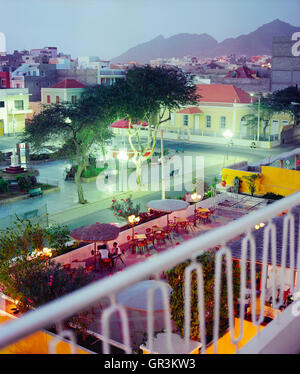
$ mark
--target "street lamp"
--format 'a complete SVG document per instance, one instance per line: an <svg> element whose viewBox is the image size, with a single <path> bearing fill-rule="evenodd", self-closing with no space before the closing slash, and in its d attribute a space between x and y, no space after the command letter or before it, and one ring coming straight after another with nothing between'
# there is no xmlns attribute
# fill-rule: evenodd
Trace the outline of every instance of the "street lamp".
<svg viewBox="0 0 300 374"><path fill-rule="evenodd" d="M228 159L229 146L231 143L231 139L233 135L233 134L229 129L223 132L223 136L227 139L227 161Z"/></svg>
<svg viewBox="0 0 300 374"><path fill-rule="evenodd" d="M132 239L134 239L134 225L139 223L140 219L140 218L138 215L137 218L134 214L129 216L128 215L128 220L129 222L132 226Z"/></svg>
<svg viewBox="0 0 300 374"><path fill-rule="evenodd" d="M196 192L191 195L191 198L194 202L194 226L196 226L196 211L197 213L196 206L197 202L198 202L202 199L202 195L201 195Z"/></svg>
<svg viewBox="0 0 300 374"><path fill-rule="evenodd" d="M257 139L255 140L259 141L259 134L260 118L260 104L261 98L260 96L256 96L252 93L250 94L251 98L251 103L253 103L252 101L252 97L256 97L258 100L258 110L257 125Z"/></svg>
<svg viewBox="0 0 300 374"><path fill-rule="evenodd" d="M124 168L123 167L124 162L128 160L128 155L126 150L122 150L118 153L117 158L117 159L121 161L122 165L122 172ZM123 190L123 179L124 175L122 173L122 192ZM120 176L120 167L119 169L119 178ZM126 177L127 175L127 167L126 169Z"/></svg>

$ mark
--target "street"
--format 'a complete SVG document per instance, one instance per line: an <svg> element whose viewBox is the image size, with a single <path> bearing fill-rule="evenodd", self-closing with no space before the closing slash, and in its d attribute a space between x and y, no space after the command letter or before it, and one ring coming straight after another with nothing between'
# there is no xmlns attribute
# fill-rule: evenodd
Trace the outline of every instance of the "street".
<svg viewBox="0 0 300 374"><path fill-rule="evenodd" d="M84 205L77 204L77 192L75 183L71 181L64 181L64 169L69 165L69 161L53 161L46 163L42 163L34 166L39 170L41 182L47 180L49 184L56 183L60 186L60 191L50 193L41 197L31 198L0 206L0 219L10 214L20 213L41 207L46 204L50 220L59 223L68 223L71 228L82 225L93 223L97 221L106 222L116 222L112 212L109 208L112 197L118 195L112 187L112 185L103 185L103 188L97 188L96 182L86 183L82 184L88 204ZM234 163L246 160L250 163L259 161L270 155L275 155L296 148L292 145L286 145L271 149L253 149L233 146L229 150L227 159L226 151L226 146L190 143L186 142L180 142L180 148L184 149L184 153L181 152L176 154L182 156L203 156L205 180L210 184L213 177L219 175L223 167ZM132 192L125 192L121 195L126 197L131 194L136 203L140 203L142 210L146 209L146 204L149 200L161 198L161 191L134 191ZM176 151L179 145L178 141L173 141L165 140L164 145L165 149ZM8 142L0 140L0 149L6 149L13 146L13 141L10 137ZM183 195L185 191L181 192L175 191L167 191L165 195L176 198L179 195ZM158 141L157 148L157 152L161 149Z"/></svg>

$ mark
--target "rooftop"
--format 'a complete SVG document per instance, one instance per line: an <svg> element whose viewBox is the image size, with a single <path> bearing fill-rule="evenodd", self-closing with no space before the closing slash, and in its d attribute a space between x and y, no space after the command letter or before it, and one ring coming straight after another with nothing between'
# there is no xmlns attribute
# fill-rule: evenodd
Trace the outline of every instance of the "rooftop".
<svg viewBox="0 0 300 374"><path fill-rule="evenodd" d="M233 103L235 102L241 104L251 104L251 97L248 93L237 87L233 85L223 84L197 84L197 93L200 97L199 102L222 103Z"/></svg>
<svg viewBox="0 0 300 374"><path fill-rule="evenodd" d="M83 84L74 79L73 79L68 78L64 80L59 82L53 86L51 87L54 88L84 88L87 86Z"/></svg>

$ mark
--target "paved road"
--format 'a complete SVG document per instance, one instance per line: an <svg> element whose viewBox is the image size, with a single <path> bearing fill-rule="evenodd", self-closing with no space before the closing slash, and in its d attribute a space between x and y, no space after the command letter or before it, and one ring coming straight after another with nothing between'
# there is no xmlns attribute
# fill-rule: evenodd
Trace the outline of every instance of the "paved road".
<svg viewBox="0 0 300 374"><path fill-rule="evenodd" d="M0 218L7 216L8 214L19 213L33 209L46 204L50 219L60 223L67 222L72 228L81 225L92 223L96 221L107 222L113 222L115 219L112 212L108 209L111 204L111 198L116 194L109 185L99 189L95 182L83 184L84 191L90 203L83 206L77 203L77 196L75 183L64 181L64 171L69 162L66 161L55 161L37 165L41 178L47 179L49 183L58 181L61 190L39 198L28 199L5 205L0 206ZM182 142L179 146L185 150L184 155L200 155L204 157L205 179L210 183L212 177L220 173L222 167L239 161L246 160L250 162L255 162L265 158L267 156L281 153L294 148L294 146L282 146L268 150L244 148L245 147L232 147L229 152L229 156L228 161L226 155L226 146L190 143ZM134 192L133 197L144 209L146 202L152 199L160 198L160 191L154 192ZM165 140L164 144L165 148L176 150L178 147L178 142ZM171 191L166 194L173 197L183 194L181 192ZM8 142L0 142L0 150ZM11 138L7 138L12 147L14 143ZM128 193L124 193L123 196L128 196Z"/></svg>

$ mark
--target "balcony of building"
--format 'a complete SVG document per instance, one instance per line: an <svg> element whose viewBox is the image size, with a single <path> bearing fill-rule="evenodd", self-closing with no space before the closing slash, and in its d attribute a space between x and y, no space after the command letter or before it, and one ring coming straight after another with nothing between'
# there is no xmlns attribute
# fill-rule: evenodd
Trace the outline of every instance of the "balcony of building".
<svg viewBox="0 0 300 374"><path fill-rule="evenodd" d="M87 286L2 324L0 328L0 347L5 352L17 342L55 326L57 335L47 344L49 353L56 353L56 344L68 338L74 353L79 353L74 331L64 328L67 319L77 313L93 308L96 317L88 332L101 342L101 353L218 353L300 353L299 332L300 328L298 299L300 288L299 278L300 260L297 256L300 244L299 226L300 202L300 191L271 204L261 201L261 206L257 205L257 200L229 193L218 197L215 208L220 211L215 218L220 224L206 226L205 222L200 223L198 229L182 236L182 240L169 245L165 250L156 251L146 256L140 255L140 260L124 267L120 264L116 272L108 272ZM199 259L206 254L212 255L209 288L206 266ZM2 297L2 315L8 312L13 300ZM164 341L163 352L159 352L158 335ZM176 316L176 302L182 305L180 317ZM126 232L119 241L127 245ZM181 297L176 290L175 283L182 290ZM195 326L195 314L198 334L192 333ZM182 271L176 272L180 264L184 264ZM219 217L231 217L226 222ZM161 217L159 223L166 221L166 217ZM143 288L146 282L152 286ZM82 250L78 249L77 259Z"/></svg>

